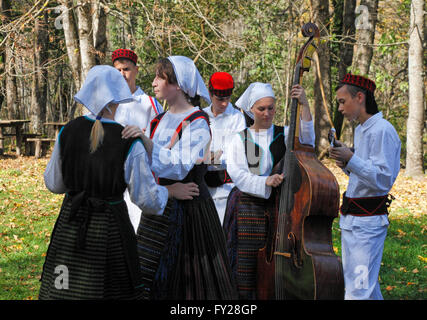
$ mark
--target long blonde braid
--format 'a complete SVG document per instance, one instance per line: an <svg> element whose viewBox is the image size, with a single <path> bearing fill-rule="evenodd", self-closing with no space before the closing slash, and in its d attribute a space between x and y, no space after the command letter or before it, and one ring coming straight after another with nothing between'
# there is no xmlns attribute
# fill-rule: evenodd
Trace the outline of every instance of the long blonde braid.
<svg viewBox="0 0 427 320"><path fill-rule="evenodd" d="M90 137L90 153L94 153L96 151L100 144L102 144L104 136L104 131L102 123L100 120L102 115L103 111L101 111L96 118L96 119L92 127Z"/></svg>

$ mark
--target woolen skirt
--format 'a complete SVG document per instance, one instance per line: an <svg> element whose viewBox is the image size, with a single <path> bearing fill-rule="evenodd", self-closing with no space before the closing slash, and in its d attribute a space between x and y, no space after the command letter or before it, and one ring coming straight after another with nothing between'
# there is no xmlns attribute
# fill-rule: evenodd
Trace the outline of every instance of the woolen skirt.
<svg viewBox="0 0 427 320"><path fill-rule="evenodd" d="M159 299L212 300L228 300L237 298L237 293L225 248L225 238L212 197L198 197L190 201L181 201L174 199L170 199L162 216L142 216L137 235L139 256L145 292L145 298L158 300Z"/></svg>
<svg viewBox="0 0 427 320"><path fill-rule="evenodd" d="M227 241L227 252L232 270L233 277L236 282L239 295L239 299L257 299L257 261L258 251L266 245L268 222L267 217L272 209L272 202L262 198L258 198L242 192L236 187L232 189L228 198L226 211L223 226Z"/></svg>
<svg viewBox="0 0 427 320"><path fill-rule="evenodd" d="M39 299L133 299L142 298L140 273L136 247L136 238L127 213L126 205L123 200L113 204L100 200L91 201L81 206L74 215L71 210L72 204L72 197L66 195L60 213L53 230L43 269Z"/></svg>

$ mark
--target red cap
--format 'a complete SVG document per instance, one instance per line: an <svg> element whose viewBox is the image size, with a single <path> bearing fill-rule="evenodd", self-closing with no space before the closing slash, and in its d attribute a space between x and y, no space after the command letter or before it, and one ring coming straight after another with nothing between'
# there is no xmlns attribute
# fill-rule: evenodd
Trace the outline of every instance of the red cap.
<svg viewBox="0 0 427 320"><path fill-rule="evenodd" d="M210 78L209 83L209 91L213 94L219 97L226 97L231 96L232 92L234 88L234 82L232 77L229 73L225 72L214 72Z"/></svg>
<svg viewBox="0 0 427 320"><path fill-rule="evenodd" d="M350 73L347 73L344 78L344 79L339 82L342 84L347 84L356 86L367 90L373 93L375 91L376 87L375 82L365 77L360 76L358 75L354 75Z"/></svg>
<svg viewBox="0 0 427 320"><path fill-rule="evenodd" d="M114 63L115 60L119 58L123 58L131 60L136 66L137 62L137 56L134 51L127 49L116 49L112 54L112 62Z"/></svg>

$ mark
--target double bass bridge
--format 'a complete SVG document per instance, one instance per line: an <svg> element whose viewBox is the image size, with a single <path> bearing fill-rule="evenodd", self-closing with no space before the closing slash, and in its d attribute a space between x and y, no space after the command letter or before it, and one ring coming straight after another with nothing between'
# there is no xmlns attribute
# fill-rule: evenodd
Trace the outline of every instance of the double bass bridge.
<svg viewBox="0 0 427 320"><path fill-rule="evenodd" d="M272 253L275 255L282 256L286 258L290 258L292 257L291 253L285 252L274 251L276 252Z"/></svg>

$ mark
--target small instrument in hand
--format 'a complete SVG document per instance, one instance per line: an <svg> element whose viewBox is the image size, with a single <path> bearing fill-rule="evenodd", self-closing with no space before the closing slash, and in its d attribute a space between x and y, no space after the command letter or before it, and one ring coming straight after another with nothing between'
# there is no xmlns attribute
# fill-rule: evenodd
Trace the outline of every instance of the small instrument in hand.
<svg viewBox="0 0 427 320"><path fill-rule="evenodd" d="M331 128L328 135L328 139L330 143L331 148L332 147L339 147L338 143L336 141L336 130L333 128Z"/></svg>

